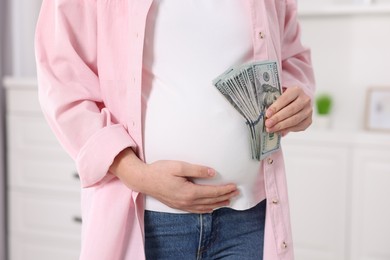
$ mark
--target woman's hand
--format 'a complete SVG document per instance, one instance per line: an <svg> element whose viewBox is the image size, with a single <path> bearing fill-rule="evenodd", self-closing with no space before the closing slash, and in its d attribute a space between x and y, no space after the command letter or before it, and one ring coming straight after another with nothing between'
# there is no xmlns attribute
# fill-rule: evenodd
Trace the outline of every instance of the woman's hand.
<svg viewBox="0 0 390 260"><path fill-rule="evenodd" d="M292 131L295 132L302 131L306 129L311 125L312 121L312 115L313 111L310 97L304 93L302 89L298 87L290 87L292 88L287 88L285 92L267 109L266 114L266 118L267 118L265 123L267 132L277 132L282 134L283 136Z"/></svg>
<svg viewBox="0 0 390 260"><path fill-rule="evenodd" d="M153 197L170 207L181 210L193 213L206 213L211 212L216 208L229 205L231 199L239 194L236 185L232 184L222 185L201 185L193 183L191 179L202 178L211 178L215 176L215 170L204 166L195 165L179 161L158 161L151 164L146 164L141 161L129 147L121 152L116 158L109 171L117 176L123 183L131 189Z"/></svg>
<svg viewBox="0 0 390 260"><path fill-rule="evenodd" d="M170 207L194 213L204 213L211 212L216 208L229 205L230 199L238 195L236 185L231 184L222 186L206 185L201 185L193 183L192 179L201 178L211 178L215 176L215 171L206 167L178 161L158 161L147 166L146 174L150 178L148 187L145 187L146 193Z"/></svg>

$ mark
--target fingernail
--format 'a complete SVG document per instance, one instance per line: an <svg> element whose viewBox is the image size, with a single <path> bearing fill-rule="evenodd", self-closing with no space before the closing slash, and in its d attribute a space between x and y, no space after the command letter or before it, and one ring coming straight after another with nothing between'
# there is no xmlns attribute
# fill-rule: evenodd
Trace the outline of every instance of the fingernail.
<svg viewBox="0 0 390 260"><path fill-rule="evenodd" d="M210 168L208 170L208 175L211 177L215 176L215 170Z"/></svg>
<svg viewBox="0 0 390 260"><path fill-rule="evenodd" d="M265 124L267 127L271 127L273 124L273 120L269 119L267 120L266 120Z"/></svg>
<svg viewBox="0 0 390 260"><path fill-rule="evenodd" d="M272 109L268 109L266 112L266 117L268 118L272 117L273 113L271 110Z"/></svg>

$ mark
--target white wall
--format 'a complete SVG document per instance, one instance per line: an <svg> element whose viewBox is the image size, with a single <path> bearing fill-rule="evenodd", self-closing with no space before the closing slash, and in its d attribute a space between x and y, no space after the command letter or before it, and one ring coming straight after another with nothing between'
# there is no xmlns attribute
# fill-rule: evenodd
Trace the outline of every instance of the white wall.
<svg viewBox="0 0 390 260"><path fill-rule="evenodd" d="M365 96L367 88L373 86L390 86L390 67L388 63L390 59L390 12L383 14L327 15L319 16L300 16L304 43L312 48L312 57L315 69L318 89L318 93L326 91L331 93L335 99L335 103L333 111L333 129L343 131L360 131L363 127L364 120Z"/></svg>
<svg viewBox="0 0 390 260"><path fill-rule="evenodd" d="M13 62L12 75L16 77L35 77L36 73L34 47L34 37L36 21L39 14L39 11L42 0L14 0L10 1L12 17L12 57Z"/></svg>

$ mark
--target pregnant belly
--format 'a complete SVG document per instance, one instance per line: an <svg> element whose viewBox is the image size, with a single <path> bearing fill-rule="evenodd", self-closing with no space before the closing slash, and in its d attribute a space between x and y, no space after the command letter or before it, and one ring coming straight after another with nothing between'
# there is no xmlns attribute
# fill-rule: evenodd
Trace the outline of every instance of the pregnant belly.
<svg viewBox="0 0 390 260"><path fill-rule="evenodd" d="M260 162L251 159L250 146L249 139L246 126L243 119L233 111L217 109L195 108L196 109L187 108L177 109L171 104L159 108L154 114L149 107L145 122L145 131L144 135L145 145L145 154L146 162L149 163L159 160L178 160L210 167L214 168L218 174L214 179L194 180L196 182L204 184L212 184L235 183L239 185L253 184L259 174Z"/></svg>

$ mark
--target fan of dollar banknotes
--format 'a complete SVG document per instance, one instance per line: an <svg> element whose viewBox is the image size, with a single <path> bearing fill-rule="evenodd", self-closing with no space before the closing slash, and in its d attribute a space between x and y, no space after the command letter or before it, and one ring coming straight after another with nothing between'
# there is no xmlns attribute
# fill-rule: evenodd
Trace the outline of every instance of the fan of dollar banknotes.
<svg viewBox="0 0 390 260"><path fill-rule="evenodd" d="M272 153L280 149L280 135L276 133L269 133L265 131L265 111L281 94L281 90L278 67L277 63L273 61L268 61L264 62L256 62L233 67L229 69L214 80L213 84L226 99L241 115L245 119L249 132L251 147L252 159L258 160L262 160Z"/></svg>

